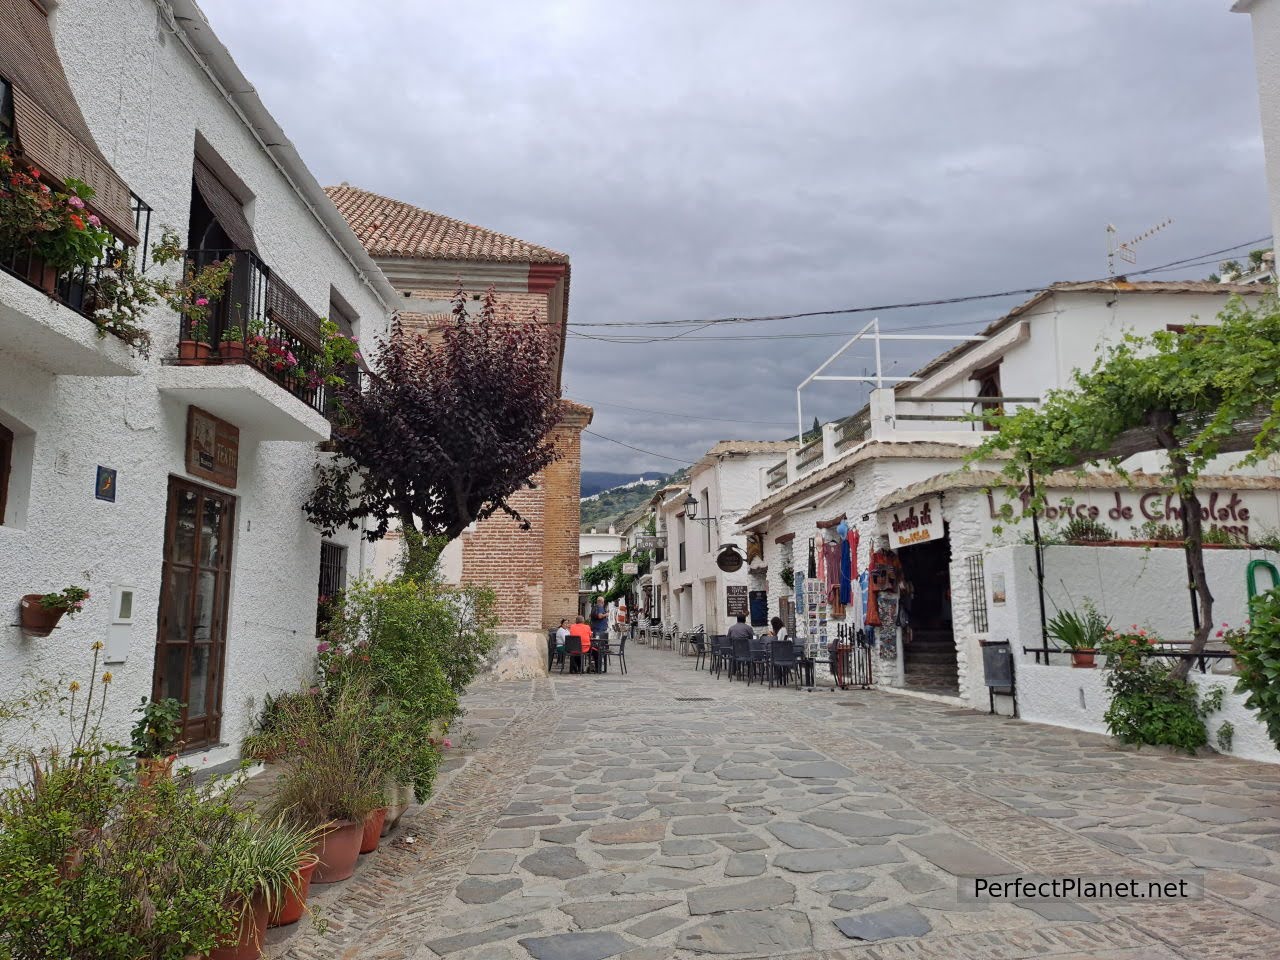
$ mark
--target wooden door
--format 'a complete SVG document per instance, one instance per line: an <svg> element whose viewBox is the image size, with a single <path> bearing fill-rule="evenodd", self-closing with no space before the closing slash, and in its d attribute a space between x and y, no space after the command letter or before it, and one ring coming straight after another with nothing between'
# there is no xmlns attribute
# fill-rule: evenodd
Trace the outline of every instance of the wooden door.
<svg viewBox="0 0 1280 960"><path fill-rule="evenodd" d="M170 478L153 692L153 699L171 697L183 703L181 739L188 750L218 742L222 708L222 689L235 502L233 496L175 477Z"/></svg>

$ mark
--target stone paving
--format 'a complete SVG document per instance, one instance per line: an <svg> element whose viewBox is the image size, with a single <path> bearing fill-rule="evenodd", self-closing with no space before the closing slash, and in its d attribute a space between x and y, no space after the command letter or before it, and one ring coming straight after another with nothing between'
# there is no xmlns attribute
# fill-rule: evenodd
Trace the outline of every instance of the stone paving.
<svg viewBox="0 0 1280 960"><path fill-rule="evenodd" d="M389 960L578 960L740 957L997 960L1029 958L1151 960L1280 957L1280 768L1225 758L1191 758L1115 749L1107 738L988 716L934 702L876 692L771 690L713 678L671 652L629 650L630 674L568 675L527 683L479 683L468 695L463 745L429 805L407 813L402 830L349 881L322 889L318 899L328 930L273 931L273 958ZM1013 874L1126 878L1200 876L1206 894L1200 899L1144 902L1043 902L1031 907L959 896L965 877Z"/></svg>

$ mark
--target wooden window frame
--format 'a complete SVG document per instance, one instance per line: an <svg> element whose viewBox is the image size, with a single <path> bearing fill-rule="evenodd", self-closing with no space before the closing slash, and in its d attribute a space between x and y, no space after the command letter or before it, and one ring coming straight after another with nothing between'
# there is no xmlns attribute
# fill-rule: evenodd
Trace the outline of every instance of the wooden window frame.
<svg viewBox="0 0 1280 960"><path fill-rule="evenodd" d="M982 402L982 397L1002 397L1000 370L1003 357L972 372L969 379L977 384L978 392L974 402L981 408L983 414L1003 415L1004 411L1003 404L999 402ZM994 423L984 420L982 430L995 432L999 427ZM994 393L983 392L993 389Z"/></svg>

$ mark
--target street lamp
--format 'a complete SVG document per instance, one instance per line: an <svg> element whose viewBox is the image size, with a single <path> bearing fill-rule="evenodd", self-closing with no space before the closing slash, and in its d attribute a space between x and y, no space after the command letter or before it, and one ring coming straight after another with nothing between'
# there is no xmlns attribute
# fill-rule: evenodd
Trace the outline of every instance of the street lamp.
<svg viewBox="0 0 1280 960"><path fill-rule="evenodd" d="M697 514L699 506L699 501L691 492L683 503L686 518L697 522L714 523L718 523L718 518L712 517L698 518Z"/></svg>

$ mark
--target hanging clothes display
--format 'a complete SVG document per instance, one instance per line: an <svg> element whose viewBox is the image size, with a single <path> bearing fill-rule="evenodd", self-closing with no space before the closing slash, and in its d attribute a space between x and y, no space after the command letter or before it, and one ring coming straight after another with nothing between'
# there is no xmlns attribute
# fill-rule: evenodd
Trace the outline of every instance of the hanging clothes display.
<svg viewBox="0 0 1280 960"><path fill-rule="evenodd" d="M809 538L808 553L807 576L811 579L818 579L818 575L816 566L815 545L815 538Z"/></svg>
<svg viewBox="0 0 1280 960"><path fill-rule="evenodd" d="M839 581L841 602L846 604L850 603L851 595L850 588L853 561L850 555L848 538L849 528L847 522L842 520L836 528L840 546L840 576Z"/></svg>
<svg viewBox="0 0 1280 960"><path fill-rule="evenodd" d="M899 597L898 590L902 575L901 564L895 552L882 548L872 552L868 565L869 585L867 624L875 627L876 644L879 650L880 660L897 660L897 628Z"/></svg>
<svg viewBox="0 0 1280 960"><path fill-rule="evenodd" d="M858 552L860 537L859 532L857 528L851 528L848 532L846 539L849 547L851 560L851 568L850 573L851 579L857 579L859 575L858 566Z"/></svg>

